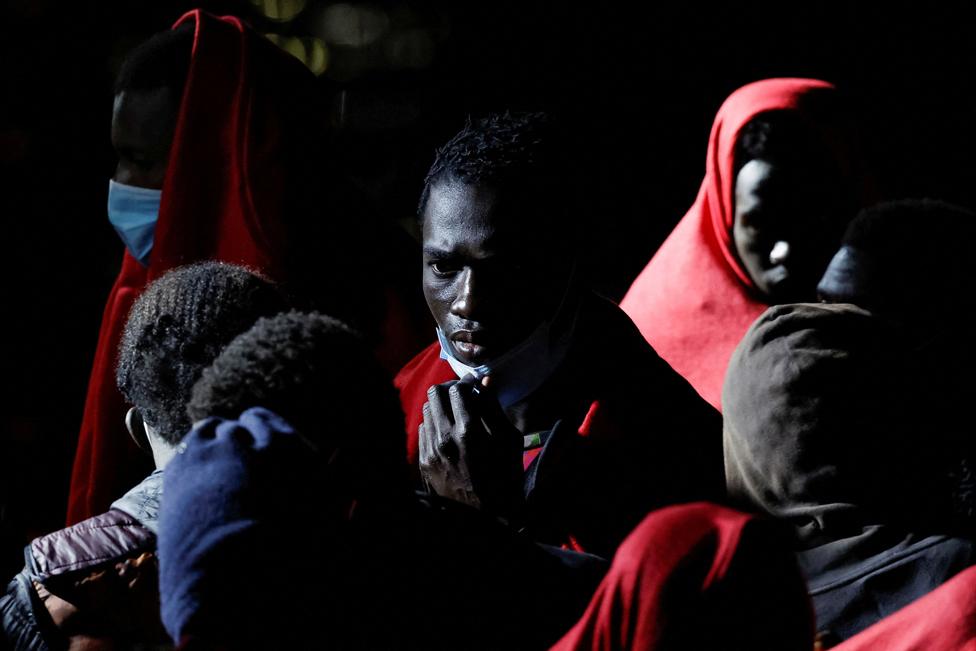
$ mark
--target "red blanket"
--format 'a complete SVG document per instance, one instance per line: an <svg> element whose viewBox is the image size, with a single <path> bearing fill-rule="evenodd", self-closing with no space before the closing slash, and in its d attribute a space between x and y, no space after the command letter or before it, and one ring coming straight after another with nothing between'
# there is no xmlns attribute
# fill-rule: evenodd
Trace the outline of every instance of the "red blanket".
<svg viewBox="0 0 976 651"><path fill-rule="evenodd" d="M282 214L290 188L289 168L284 160L293 141L304 135L282 111L294 93L303 91L316 80L296 58L287 55L234 17L217 17L195 9L182 17L173 27L189 22L195 25L193 52L170 154L150 263L146 269L125 252L120 273L107 300L93 366L73 470L68 511L69 525L103 511L130 486L129 473L139 455L124 429L123 420L126 408L114 382L118 343L130 307L146 285L173 267L207 259L243 264L280 280L285 227Z"/></svg>

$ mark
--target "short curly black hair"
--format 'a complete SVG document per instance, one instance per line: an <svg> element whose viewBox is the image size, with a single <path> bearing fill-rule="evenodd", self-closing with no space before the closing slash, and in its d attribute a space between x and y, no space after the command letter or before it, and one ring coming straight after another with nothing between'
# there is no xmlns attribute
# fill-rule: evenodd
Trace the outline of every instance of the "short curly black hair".
<svg viewBox="0 0 976 651"><path fill-rule="evenodd" d="M924 199L904 199L880 203L862 210L848 226L842 241L844 245L868 254L876 271L878 296L869 298L878 300L871 307L893 309L903 313L953 314L956 322L976 305L971 288L976 274L976 263L968 252L969 244L976 235L976 212L940 200Z"/></svg>
<svg viewBox="0 0 976 651"><path fill-rule="evenodd" d="M570 150L566 135L546 113L538 112L512 113L494 113L476 121L468 117L462 130L436 151L435 160L426 176L418 207L418 219L422 222L432 186L439 182L458 181L468 184L489 184L501 188L519 190L521 199L530 201L544 199L557 202L563 208L572 205L571 195L574 184L565 177L572 172Z"/></svg>
<svg viewBox="0 0 976 651"><path fill-rule="evenodd" d="M210 416L236 418L248 408L259 406L277 413L322 452L341 451L355 491L370 491L406 481L406 441L403 415L392 379L376 360L362 337L340 321L317 313L292 312L258 320L251 329L235 338L204 372L194 389L186 411L194 422Z"/></svg>
<svg viewBox="0 0 976 651"><path fill-rule="evenodd" d="M120 343L116 379L118 387L127 401L139 409L145 421L154 428L163 439L171 443L178 443L190 428L191 422L185 413L194 383L227 343L251 326L259 317L273 315L288 308L286 301L272 283L244 267L218 262L202 262L170 271L149 285L132 307Z"/></svg>
<svg viewBox="0 0 976 651"><path fill-rule="evenodd" d="M175 29L159 32L131 50L124 60L115 82L114 91L116 95L125 91L143 91L169 87L177 98L181 97L188 75L194 38L194 28L192 24L186 23Z"/></svg>
<svg viewBox="0 0 976 651"><path fill-rule="evenodd" d="M843 244L860 249L889 255L894 259L905 260L911 257L912 251L929 242L935 247L962 245L966 242L964 235L976 235L976 214L965 208L941 200L921 198L881 202L862 210L848 226L843 238ZM940 248L943 256L946 249Z"/></svg>

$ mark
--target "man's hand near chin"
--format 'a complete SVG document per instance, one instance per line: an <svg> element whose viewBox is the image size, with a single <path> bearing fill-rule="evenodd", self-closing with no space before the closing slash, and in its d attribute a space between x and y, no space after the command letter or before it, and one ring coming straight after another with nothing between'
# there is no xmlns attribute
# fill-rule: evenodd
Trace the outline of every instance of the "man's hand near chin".
<svg viewBox="0 0 976 651"><path fill-rule="evenodd" d="M428 391L428 400L423 407L423 421L419 428L419 459L420 469L429 491L483 510L510 521L517 520L522 509L523 496L522 433L510 423L491 388L488 376L480 382L469 374L464 379L433 386Z"/></svg>

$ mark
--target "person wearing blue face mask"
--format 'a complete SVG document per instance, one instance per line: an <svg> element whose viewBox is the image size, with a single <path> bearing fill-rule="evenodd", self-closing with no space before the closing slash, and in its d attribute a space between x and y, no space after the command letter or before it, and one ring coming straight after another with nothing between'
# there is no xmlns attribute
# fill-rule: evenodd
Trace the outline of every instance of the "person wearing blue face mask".
<svg viewBox="0 0 976 651"><path fill-rule="evenodd" d="M165 32L135 53L117 81L112 113L111 140L119 161L109 183L108 202L108 217L131 255L144 266L148 266L161 204L162 190L179 109L189 65L193 34L190 24Z"/></svg>
<svg viewBox="0 0 976 651"><path fill-rule="evenodd" d="M396 380L407 419L408 455L431 492L482 508L527 528L541 540L559 544L574 541L589 551L608 554L650 508L672 502L721 497L720 417L643 340L633 323L616 306L587 290L579 269L583 214L575 188L573 152L552 120L542 114L503 114L470 123L439 151L425 182L418 213L423 227L423 286L428 305L437 324L437 341L402 369Z"/></svg>
<svg viewBox="0 0 976 651"><path fill-rule="evenodd" d="M109 219L131 255L144 266L148 266L159 209L162 191L127 185L110 180L108 200L108 211Z"/></svg>
<svg viewBox="0 0 976 651"><path fill-rule="evenodd" d="M133 50L125 60L114 86L111 126L111 142L117 156L117 164L108 184L107 218L125 246L121 269L107 302L86 401L86 405L72 475L67 518L69 526L103 512L121 491L137 482L144 473L137 450L127 443L127 438L119 426L127 408L113 382L114 364L122 327L129 309L145 285L169 269L171 265L154 263L153 253L162 205L163 189L189 70L195 35L192 24L184 23L181 27L160 33Z"/></svg>
<svg viewBox="0 0 976 651"><path fill-rule="evenodd" d="M172 29L155 35L126 56L114 87L111 139L119 161L109 182L108 219L125 245L120 272L107 299L90 378L72 476L67 519L69 525L104 511L123 489L141 479L137 452L120 426L126 407L114 383L114 366L125 315L146 286L172 268L199 261L214 260L244 265L286 285L292 295L315 295L316 304L351 321L373 323L371 310L381 313L384 294L363 286L365 275L338 280L351 252L360 249L367 220L331 218L355 213L355 199L347 199L341 177L331 174L327 145L328 115L318 80L304 65L234 17L218 17L196 9L183 16Z"/></svg>

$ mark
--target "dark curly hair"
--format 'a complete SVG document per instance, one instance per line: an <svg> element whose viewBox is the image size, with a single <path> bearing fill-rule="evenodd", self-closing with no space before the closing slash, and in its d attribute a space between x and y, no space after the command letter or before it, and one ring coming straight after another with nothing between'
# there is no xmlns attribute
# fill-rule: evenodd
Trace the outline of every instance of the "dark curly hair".
<svg viewBox="0 0 976 651"><path fill-rule="evenodd" d="M186 414L186 406L194 384L202 372L234 337L249 328L260 316L270 316L288 308L285 300L269 281L243 267L219 262L203 262L170 271L149 285L132 307L121 339L116 376L117 385L126 400L140 410L145 421L170 443L179 443L192 424Z"/></svg>
<svg viewBox="0 0 976 651"><path fill-rule="evenodd" d="M234 339L204 372L194 389L186 411L194 422L210 416L237 418L246 409L257 406L267 408L282 417L325 455L340 450L354 490L368 491L398 483L406 478L406 453L402 411L391 379L379 364L360 335L333 318L319 314L292 311L259 320L251 329Z"/></svg>
<svg viewBox="0 0 976 651"><path fill-rule="evenodd" d="M544 199L557 202L564 208L571 205L574 184L566 178L571 173L570 148L564 135L548 115L540 112L522 113L507 112L502 114L492 114L476 121L468 117L462 130L436 151L435 160L426 176L418 207L418 219L422 222L432 186L441 181L458 181L468 184L490 184L497 187L519 191L520 200L537 201Z"/></svg>
<svg viewBox="0 0 976 651"><path fill-rule="evenodd" d="M848 226L843 238L843 244L871 256L876 277L875 295L865 296L866 304L861 307L899 314L904 318L913 315L927 319L936 314L952 316L952 321L958 324L976 308L976 301L970 288L976 273L976 265L968 252L969 244L976 235L976 212L938 200L924 199L906 199L880 203L861 211Z"/></svg>
<svg viewBox="0 0 976 651"><path fill-rule="evenodd" d="M843 244L856 248L886 254L894 260L903 261L912 257L912 251L917 251L922 245L931 242L934 247L940 247L941 256L946 254L942 247L957 245L961 248L955 253L960 256L967 247L964 237L976 235L976 214L967 209L944 201L933 199L903 199L879 203L861 211L849 225L843 237Z"/></svg>

